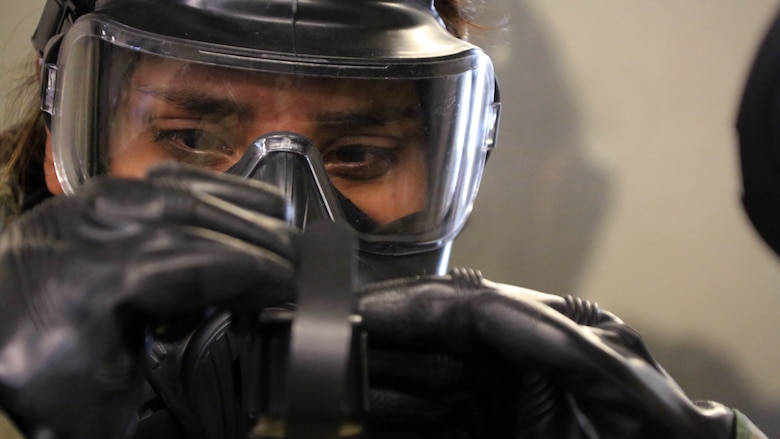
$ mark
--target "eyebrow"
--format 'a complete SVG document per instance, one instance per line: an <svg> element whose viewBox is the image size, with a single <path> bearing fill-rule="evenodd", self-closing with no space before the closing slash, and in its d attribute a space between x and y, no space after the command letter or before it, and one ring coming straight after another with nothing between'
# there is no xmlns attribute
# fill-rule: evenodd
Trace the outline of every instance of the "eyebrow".
<svg viewBox="0 0 780 439"><path fill-rule="evenodd" d="M231 115L238 115L242 118L251 115L252 111L248 106L239 103L232 99L217 97L193 88L173 89L158 89L151 87L141 86L136 88L139 93L153 96L185 111L200 115L206 115L216 117L223 117ZM411 104L403 107L387 107L360 109L347 111L327 111L319 113L316 117L316 123L321 126L336 126L349 129L387 126L393 123L409 121L422 121L422 112L418 105Z"/></svg>
<svg viewBox="0 0 780 439"><path fill-rule="evenodd" d="M205 115L217 117L222 117L236 114L243 117L252 111L246 106L239 103L232 99L212 96L200 90L190 88L182 89L157 89L150 87L138 87L137 89L140 93L153 96L185 111L200 115Z"/></svg>
<svg viewBox="0 0 780 439"><path fill-rule="evenodd" d="M417 120L422 121L422 113L417 105L410 105L405 107L393 107L361 109L354 111L327 111L319 114L316 120L318 124L327 126L332 125L348 128L374 127L385 126L397 122L413 121Z"/></svg>

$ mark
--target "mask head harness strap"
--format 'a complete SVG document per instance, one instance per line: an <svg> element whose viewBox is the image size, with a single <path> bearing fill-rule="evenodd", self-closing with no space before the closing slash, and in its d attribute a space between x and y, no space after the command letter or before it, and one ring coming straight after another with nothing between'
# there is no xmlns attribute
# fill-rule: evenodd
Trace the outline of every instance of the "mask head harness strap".
<svg viewBox="0 0 780 439"><path fill-rule="evenodd" d="M95 9L96 0L48 0L44 8L37 27L32 37L32 41L33 45L39 54L43 57L50 40L54 37L65 33L75 20L75 19Z"/></svg>
<svg viewBox="0 0 780 439"><path fill-rule="evenodd" d="M39 56L39 74L42 78L41 85L41 106L47 126L51 127L51 109L53 105L53 89L56 82L56 70L51 72L47 66L55 65L62 37L78 17L94 10L96 0L47 0L38 24L31 39L33 45Z"/></svg>

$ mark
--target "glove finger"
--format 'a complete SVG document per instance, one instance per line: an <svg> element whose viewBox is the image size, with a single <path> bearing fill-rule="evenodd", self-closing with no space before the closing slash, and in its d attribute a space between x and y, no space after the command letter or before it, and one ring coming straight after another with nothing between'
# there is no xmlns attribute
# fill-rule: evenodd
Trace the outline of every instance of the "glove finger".
<svg viewBox="0 0 780 439"><path fill-rule="evenodd" d="M496 351L513 364L516 370L533 369L543 371L556 385L587 405L627 409L626 405L656 414L675 415L662 407L671 400L677 406L687 407L684 398L674 394L664 395L656 389L670 389L667 377L642 355L632 352L646 352L638 347L638 337L628 330L611 334L605 329L612 321L608 318L598 320L599 327L581 326L557 310L567 308L562 301L541 300L535 295L518 291L502 294L480 285L467 285L465 289L456 283L434 279L417 282L411 281L381 285L358 297L357 308L372 341L383 347L442 350L452 353L487 347ZM615 319L615 326L626 327Z"/></svg>
<svg viewBox="0 0 780 439"><path fill-rule="evenodd" d="M408 391L396 389L373 387L368 391L369 409L364 418L369 422L401 425L402 424L423 424L443 421L452 411L455 403L465 398L464 394L450 393L437 394L418 390Z"/></svg>
<svg viewBox="0 0 780 439"><path fill-rule="evenodd" d="M529 301L523 302L496 295L487 295L478 299L473 305L474 327L484 341L503 353L516 365L530 367L542 371L558 386L579 401L582 410L598 421L602 431L627 431L626 417L616 415L624 412L629 420L639 417L654 421L634 426L641 429L643 425L672 426L670 431L690 432L699 431L699 423L702 419L697 408L654 362L646 360L647 351L637 333L622 323L602 321L599 327L586 327L578 325L561 314L539 302Z"/></svg>
<svg viewBox="0 0 780 439"><path fill-rule="evenodd" d="M121 239L126 239L134 233L146 233L144 229L138 227L138 223L190 225L222 233L267 249L288 259L295 259L297 252L298 233L281 220L246 210L204 194L194 194L180 188L170 187L157 187L146 181L109 178L98 178L88 181L83 190L72 202L79 204L72 207L76 212L68 218L81 218L89 223L87 228L71 223L61 226L82 235L87 234L86 239L114 242ZM82 209L84 214L78 214Z"/></svg>
<svg viewBox="0 0 780 439"><path fill-rule="evenodd" d="M146 175L156 185L174 187L197 193L207 194L245 209L284 220L286 212L286 203L279 189L271 185L254 180L250 180L227 174L216 174L201 169L185 166L177 162L167 162L151 168Z"/></svg>
<svg viewBox="0 0 780 439"><path fill-rule="evenodd" d="M544 370L558 375L562 378L570 378L585 382L595 379L609 379L619 382L632 378L630 372L646 375L662 376L653 365L646 362L626 363L628 357L640 357L630 351L631 346L639 341L633 331L613 335L623 342L627 342L627 346L619 346L609 343L608 333L601 328L580 326L559 312L535 300L521 301L514 298L493 294L480 296L472 303L473 327L483 341L504 354L518 366L543 366Z"/></svg>
<svg viewBox="0 0 780 439"><path fill-rule="evenodd" d="M456 387L464 378L464 358L440 353L416 353L371 349L368 354L369 377L372 384L383 386L406 386L417 388L442 390Z"/></svg>
<svg viewBox="0 0 780 439"><path fill-rule="evenodd" d="M634 332L626 330L614 336L626 344L624 349L614 348L605 337L606 331L600 327L587 327L579 325L560 312L565 306L562 300L549 303L523 291L514 291L509 294L499 294L492 288L471 288L470 292L447 280L429 279L418 282L413 280L366 288L358 298L357 309L363 319L362 324L367 330L374 345L385 347L415 349L438 349L449 353L473 351L481 345L490 347L519 367L533 365L562 377L581 378L581 382L599 378L620 381L625 373L624 357L641 343ZM654 367L655 362L647 362L646 355L633 355L642 359L637 366L648 373L665 379L665 375ZM610 319L598 323L601 327L609 325ZM636 349L643 354L645 349Z"/></svg>
<svg viewBox="0 0 780 439"><path fill-rule="evenodd" d="M453 287L452 283L443 278L418 279L414 278L406 278L395 281L379 283L362 286L356 296L356 312L361 315L361 327L368 332L371 344L375 347L412 351L436 351L454 354L467 354L475 351L475 343L470 336L468 302L468 298Z"/></svg>
<svg viewBox="0 0 780 439"><path fill-rule="evenodd" d="M369 394L370 410L364 419L374 432L393 433L386 437L405 437L396 435L402 431L414 437L422 433L429 435L421 437L459 437L504 438L515 437L516 407L512 399L497 399L494 393L473 393L462 391L438 392L426 392L419 389L405 389L373 388Z"/></svg>
<svg viewBox="0 0 780 439"><path fill-rule="evenodd" d="M499 356L492 352L486 352L476 355L461 356L438 352L413 352L382 349L369 349L368 356L369 379L371 383L380 386L415 388L436 391L450 390L458 388L481 389L489 389L497 386L508 387L515 381L513 368Z"/></svg>
<svg viewBox="0 0 780 439"><path fill-rule="evenodd" d="M134 256L128 263L123 275L122 284L125 305L144 314L162 318L173 315L179 315L209 307L217 306L222 308L249 306L253 309L280 305L293 299L295 268L289 260L264 248L250 246L243 242L218 235L196 230L183 231L169 228L169 232L162 235L168 237L180 234L179 239L171 239L171 245L156 246L150 245L150 249Z"/></svg>

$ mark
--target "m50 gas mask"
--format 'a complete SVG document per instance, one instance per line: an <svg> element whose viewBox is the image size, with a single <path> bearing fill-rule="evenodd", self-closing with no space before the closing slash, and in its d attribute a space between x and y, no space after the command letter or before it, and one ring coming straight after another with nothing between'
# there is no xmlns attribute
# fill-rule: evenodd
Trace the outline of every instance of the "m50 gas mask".
<svg viewBox="0 0 780 439"><path fill-rule="evenodd" d="M431 4L421 1L363 1L359 8L340 1L285 2L277 1L207 2L118 0L97 2L94 11L82 16L43 46L43 109L50 115L53 156L59 182L66 193L73 193L85 180L98 175L142 176L147 168L167 159L271 182L290 196L290 221L303 229L313 214L348 223L358 232L362 265L363 280L445 271L451 242L463 226L472 207L488 152L494 147L499 109L492 64L482 50L447 33Z"/></svg>

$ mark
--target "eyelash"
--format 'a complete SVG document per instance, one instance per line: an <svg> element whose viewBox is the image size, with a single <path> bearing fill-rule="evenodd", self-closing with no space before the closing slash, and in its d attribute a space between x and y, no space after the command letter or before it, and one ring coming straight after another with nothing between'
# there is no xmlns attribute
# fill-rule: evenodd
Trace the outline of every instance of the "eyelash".
<svg viewBox="0 0 780 439"><path fill-rule="evenodd" d="M365 181L380 178L397 166L400 161L400 154L403 148L400 146L384 147L368 145L357 143L353 143L323 150L323 161L329 176L356 181Z"/></svg>
<svg viewBox="0 0 780 439"><path fill-rule="evenodd" d="M218 136L201 129L191 128L186 128L182 129L156 129L154 135L154 141L162 146L174 159L183 163L206 167L213 167L221 165L225 162L227 158L232 156L236 153L225 141ZM213 142L206 149L202 149L192 145L203 139Z"/></svg>

